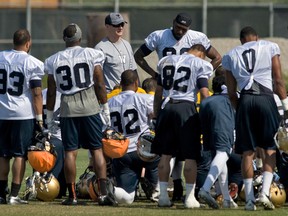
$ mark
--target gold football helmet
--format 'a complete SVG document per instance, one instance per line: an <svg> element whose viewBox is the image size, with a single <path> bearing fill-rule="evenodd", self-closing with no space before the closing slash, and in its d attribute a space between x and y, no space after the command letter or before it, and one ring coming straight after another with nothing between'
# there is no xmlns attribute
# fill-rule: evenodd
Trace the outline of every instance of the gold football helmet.
<svg viewBox="0 0 288 216"><path fill-rule="evenodd" d="M278 208L282 206L286 201L286 193L283 185L282 184L273 182L271 185L270 190L270 197L271 201L274 205L274 206Z"/></svg>
<svg viewBox="0 0 288 216"><path fill-rule="evenodd" d="M43 176L43 177L35 181L35 185L37 193L36 198L42 201L53 201L58 195L60 190L60 186L58 180L51 174L49 175Z"/></svg>

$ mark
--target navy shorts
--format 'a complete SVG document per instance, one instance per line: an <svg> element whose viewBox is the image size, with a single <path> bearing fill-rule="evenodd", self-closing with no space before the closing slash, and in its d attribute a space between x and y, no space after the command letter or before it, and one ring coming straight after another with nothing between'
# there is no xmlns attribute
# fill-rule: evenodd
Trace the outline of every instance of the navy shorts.
<svg viewBox="0 0 288 216"><path fill-rule="evenodd" d="M200 124L199 113L197 112L195 103L184 101L177 103L171 103L169 102L166 104L164 109L161 109L156 123L155 136L152 146L152 152L162 155L162 154L176 156L185 159L190 159L197 160L200 156L201 147L200 138L201 128Z"/></svg>
<svg viewBox="0 0 288 216"><path fill-rule="evenodd" d="M102 129L103 124L99 114L94 115L82 117L65 117L60 118L60 125L61 131L62 141L65 151L78 150L76 149L82 148L87 149L94 150L102 148L102 140L103 136Z"/></svg>
<svg viewBox="0 0 288 216"><path fill-rule="evenodd" d="M137 151L133 151L126 154L122 157L121 158L113 159L113 174L115 177L117 186L123 188L127 193L131 193L135 191L139 182L141 176L142 168L146 168L145 175L145 176L152 184L155 188L158 181L158 165L160 158L159 156L155 161L151 162L145 162L140 159L137 153Z"/></svg>
<svg viewBox="0 0 288 216"><path fill-rule="evenodd" d="M28 147L33 144L32 143L34 137L33 132L34 132L35 120L33 119L30 119L26 120L0 120L0 129L1 133L0 140L0 157L9 157L7 158L16 157L26 157L27 155Z"/></svg>
<svg viewBox="0 0 288 216"><path fill-rule="evenodd" d="M258 95L244 94L246 95L241 95L237 109L236 114L236 138L235 149L236 153L242 154L245 151L255 151L257 146L258 147L268 150L271 149L277 149L274 140L274 136L278 129L280 121L280 116L273 95Z"/></svg>

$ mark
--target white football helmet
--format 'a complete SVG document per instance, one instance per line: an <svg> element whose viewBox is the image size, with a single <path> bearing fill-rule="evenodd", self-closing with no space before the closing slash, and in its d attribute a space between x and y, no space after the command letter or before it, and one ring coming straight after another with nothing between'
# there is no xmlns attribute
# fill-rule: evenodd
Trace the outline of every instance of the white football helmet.
<svg viewBox="0 0 288 216"><path fill-rule="evenodd" d="M137 145L137 151L138 155L143 161L150 162L154 161L157 157L159 155L152 153L151 152L151 146L155 136L155 134L153 131L149 130L149 131L144 133L139 137Z"/></svg>
<svg viewBox="0 0 288 216"><path fill-rule="evenodd" d="M278 130L274 137L274 142L275 140L276 145L280 151L285 152L287 155L288 153L288 133L286 128L285 125L281 125L278 129Z"/></svg>

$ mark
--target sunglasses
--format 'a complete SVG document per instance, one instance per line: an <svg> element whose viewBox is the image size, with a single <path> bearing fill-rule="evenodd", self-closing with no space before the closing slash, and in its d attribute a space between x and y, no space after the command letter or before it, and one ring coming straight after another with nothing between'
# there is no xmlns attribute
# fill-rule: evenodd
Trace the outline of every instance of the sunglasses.
<svg viewBox="0 0 288 216"><path fill-rule="evenodd" d="M113 26L115 28L124 27L125 23L121 23L117 25L110 24L112 25L110 26Z"/></svg>

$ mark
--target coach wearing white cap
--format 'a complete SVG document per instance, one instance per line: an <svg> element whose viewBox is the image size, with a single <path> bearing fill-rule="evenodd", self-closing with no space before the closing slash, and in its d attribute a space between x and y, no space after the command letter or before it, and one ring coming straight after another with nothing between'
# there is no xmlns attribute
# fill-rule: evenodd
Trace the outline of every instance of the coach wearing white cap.
<svg viewBox="0 0 288 216"><path fill-rule="evenodd" d="M106 32L107 36L100 41L94 48L103 51L105 58L103 69L106 88L107 92L113 90L114 86L120 84L121 74L126 70L135 70L136 72L137 66L134 57L132 49L130 43L122 38L123 33L126 22L120 13L111 13L106 16L105 21Z"/></svg>

